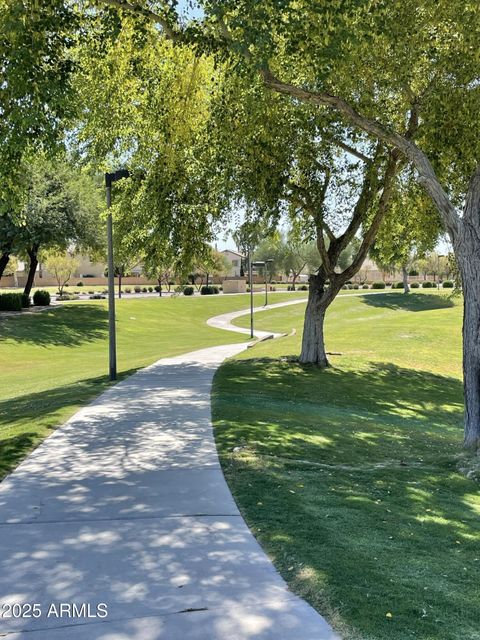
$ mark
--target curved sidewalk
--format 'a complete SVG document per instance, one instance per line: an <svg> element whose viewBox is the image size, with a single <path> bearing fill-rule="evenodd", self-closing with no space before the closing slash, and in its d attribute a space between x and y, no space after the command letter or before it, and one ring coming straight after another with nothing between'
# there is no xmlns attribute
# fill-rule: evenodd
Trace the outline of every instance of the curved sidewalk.
<svg viewBox="0 0 480 640"><path fill-rule="evenodd" d="M237 326L231 323L232 321L240 317L248 315L252 312L249 309L222 314L211 318L207 319L207 324L212 327L244 334L250 336L250 329ZM260 312L307 302L307 297L286 302L270 304L269 306L256 307L252 310L255 314ZM256 330L254 327L254 336L261 339L282 337L282 334L278 333L262 331Z"/></svg>
<svg viewBox="0 0 480 640"><path fill-rule="evenodd" d="M210 393L213 374L222 361L247 347L247 343L210 348L160 361L117 384L80 411L39 446L0 486L0 603L39 604L40 618L0 618L0 636L12 640L333 640L337 637L319 614L289 590L246 526L227 487L219 464L211 426ZM108 617L86 617L97 615L100 602L107 605ZM59 604L65 604L63 617L59 617Z"/></svg>

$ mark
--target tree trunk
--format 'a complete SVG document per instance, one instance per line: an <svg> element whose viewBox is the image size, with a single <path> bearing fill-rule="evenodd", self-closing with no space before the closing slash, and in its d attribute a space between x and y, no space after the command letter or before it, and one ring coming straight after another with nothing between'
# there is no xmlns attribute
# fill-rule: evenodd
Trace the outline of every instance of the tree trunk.
<svg viewBox="0 0 480 640"><path fill-rule="evenodd" d="M11 253L7 252L6 253L2 253L0 257L0 280L2 276L7 265L9 261L10 254Z"/></svg>
<svg viewBox="0 0 480 640"><path fill-rule="evenodd" d="M480 254L478 246L478 240L480 232L480 164L471 180L467 196L461 225L453 237L453 247L461 276L464 302L463 333L463 362L465 411L464 416L464 446L477 451L480 447Z"/></svg>
<svg viewBox="0 0 480 640"><path fill-rule="evenodd" d="M329 287L325 290L325 275L314 274L309 276L309 291L307 307L305 312L301 354L299 362L313 364L325 369L329 364L325 348L324 335L324 323L326 310L336 295Z"/></svg>
<svg viewBox="0 0 480 640"><path fill-rule="evenodd" d="M39 246L35 245L30 248L27 251L29 258L29 268L28 275L24 290L24 294L30 295L34 282L35 277L36 269L38 265L38 252Z"/></svg>
<svg viewBox="0 0 480 640"><path fill-rule="evenodd" d="M478 271L466 264L463 270L464 313L463 328L463 364L465 409L464 424L465 428L464 435L464 447L478 449L480 445L480 337L479 333L480 317L479 303L480 299L480 264L475 265Z"/></svg>
<svg viewBox="0 0 480 640"><path fill-rule="evenodd" d="M408 282L408 272L406 266L402 266L402 272L404 289L404 293L407 294L411 291L410 290Z"/></svg>
<svg viewBox="0 0 480 640"><path fill-rule="evenodd" d="M120 269L119 268L118 275L118 298L121 299L122 295L122 288L121 290L122 282L122 274Z"/></svg>
<svg viewBox="0 0 480 640"><path fill-rule="evenodd" d="M159 289L158 291L159 295L160 298L162 295L162 279L160 278L157 279Z"/></svg>

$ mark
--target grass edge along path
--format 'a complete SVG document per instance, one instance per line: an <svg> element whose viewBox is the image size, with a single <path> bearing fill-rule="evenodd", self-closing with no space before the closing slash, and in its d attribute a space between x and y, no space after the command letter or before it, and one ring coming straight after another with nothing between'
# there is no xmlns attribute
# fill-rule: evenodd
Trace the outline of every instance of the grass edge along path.
<svg viewBox="0 0 480 640"><path fill-rule="evenodd" d="M17 466L26 455L56 428L65 422L77 409L97 396L111 384L108 379L107 307L105 301L78 301L51 308L42 312L6 315L0 317L0 478ZM206 320L213 315L245 308L249 305L249 295L221 296L126 298L116 302L117 320L117 347L119 380L163 357L168 357L210 346L246 341L245 335L237 335L207 326ZM306 292L290 293L272 293L269 298L273 301L290 300L295 297L304 298ZM255 294L255 305L262 305L263 293Z"/></svg>
<svg viewBox="0 0 480 640"><path fill-rule="evenodd" d="M327 347L340 353L326 372L297 364L292 358L298 351L301 335L301 310L295 306L259 314L257 328L286 333L295 325L297 335L263 343L223 364L215 375L212 407L217 445L227 480L246 521L291 588L324 614L346 640L479 640L480 562L480 498L478 484L456 471L461 441L462 403L460 329L462 308L444 296L420 293L407 297L402 294L351 299L331 308L327 323Z"/></svg>

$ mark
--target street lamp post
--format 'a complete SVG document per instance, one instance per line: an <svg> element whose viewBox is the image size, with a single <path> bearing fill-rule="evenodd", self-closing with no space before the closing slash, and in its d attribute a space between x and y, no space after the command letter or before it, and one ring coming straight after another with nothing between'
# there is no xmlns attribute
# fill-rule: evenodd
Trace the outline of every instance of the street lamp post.
<svg viewBox="0 0 480 640"><path fill-rule="evenodd" d="M266 259L265 262L265 302L264 306L268 306L268 265L270 265L273 261L273 259Z"/></svg>
<svg viewBox="0 0 480 640"><path fill-rule="evenodd" d="M106 203L108 212L107 219L107 234L108 256L108 309L109 331L109 377L111 381L116 380L117 376L116 347L115 317L114 273L113 234L113 223L110 209L111 205L111 192L112 184L120 179L129 177L129 172L124 168L112 173L105 173Z"/></svg>
<svg viewBox="0 0 480 640"><path fill-rule="evenodd" d="M252 262L251 247L249 247L248 252L248 268L249 274L250 296L250 336L253 340L254 336L254 331L253 310L254 306L253 299L253 293L252 270Z"/></svg>

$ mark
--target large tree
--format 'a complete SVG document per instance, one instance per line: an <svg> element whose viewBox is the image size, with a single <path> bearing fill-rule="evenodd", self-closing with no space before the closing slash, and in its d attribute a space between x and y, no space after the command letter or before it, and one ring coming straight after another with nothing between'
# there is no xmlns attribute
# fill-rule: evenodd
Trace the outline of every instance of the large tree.
<svg viewBox="0 0 480 640"><path fill-rule="evenodd" d="M204 2L203 28L181 24L171 3L159 1L154 12L144 3L130 3L125 0L98 0L100 4L123 8L159 25L165 35L175 41L191 40L201 31L200 44L228 52L247 67L256 71L266 89L285 96L295 105L307 104L335 111L340 120L388 146L392 154L401 156L414 166L417 179L434 203L452 243L462 279L464 298L463 352L465 401L465 446L477 449L480 444L480 347L478 327L480 323L480 253L477 246L480 233L480 138L477 132L477 119L480 108L480 19L477 5L459 0L392 0L387 3L352 0L337 2L301 0L209 0ZM414 140L405 124L409 117L421 124Z"/></svg>
<svg viewBox="0 0 480 640"><path fill-rule="evenodd" d="M255 219L266 228L276 227L286 217L292 226L287 256L290 260L289 270L297 276L308 262L298 249L310 241L315 242L319 259L310 276L309 299L306 310L300 361L326 367L328 363L324 338L324 322L326 311L344 284L358 272L364 261L386 214L395 188L396 177L403 167L398 153L388 151L383 144L372 144L364 135L351 142L348 130L307 106L299 108L284 101L282 97L265 93L255 76L225 78L220 98L213 113L211 137L212 143L222 150L219 166L227 194L237 203L246 203L246 210L251 212L253 228ZM412 134L417 124L413 118L407 124ZM350 261L345 264L345 250L350 249Z"/></svg>
<svg viewBox="0 0 480 640"><path fill-rule="evenodd" d="M28 261L28 270L25 293L29 294L32 288L41 250L55 249L64 251L71 246L75 246L77 250L97 248L100 241L98 236L99 220L101 209L98 190L94 179L69 165L65 158L59 158L55 161L38 154L35 158L31 157L25 177L25 191L22 206L18 208L14 216L4 217L3 222L8 228L8 252L25 257Z"/></svg>

